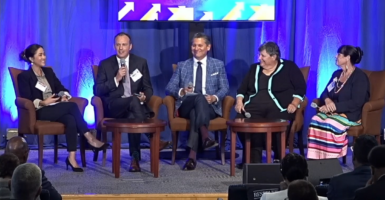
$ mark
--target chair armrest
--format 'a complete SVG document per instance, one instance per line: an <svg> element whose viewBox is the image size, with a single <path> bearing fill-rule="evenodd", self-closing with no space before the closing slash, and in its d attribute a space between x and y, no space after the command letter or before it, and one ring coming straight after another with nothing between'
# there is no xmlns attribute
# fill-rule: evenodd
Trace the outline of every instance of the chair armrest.
<svg viewBox="0 0 385 200"><path fill-rule="evenodd" d="M28 99L17 97L15 101L15 104L17 108L18 112L18 132L21 134L30 134L34 133L34 126L36 122L36 110L33 104L33 102Z"/></svg>
<svg viewBox="0 0 385 200"><path fill-rule="evenodd" d="M174 118L175 106L175 98L172 96L166 96L163 100L163 104L165 105L167 109L169 122Z"/></svg>
<svg viewBox="0 0 385 200"><path fill-rule="evenodd" d="M69 101L69 102L73 102L77 104L80 111L83 117L85 109L88 104L88 100L84 98L80 97L72 97Z"/></svg>
<svg viewBox="0 0 385 200"><path fill-rule="evenodd" d="M223 100L222 105L223 118L227 120L230 118L230 112L235 103L235 99L234 98L230 96L226 96Z"/></svg>
<svg viewBox="0 0 385 200"><path fill-rule="evenodd" d="M153 111L155 114L153 118L156 119L158 118L159 110L162 103L162 98L158 96L154 95L153 95L150 100L147 104Z"/></svg>
<svg viewBox="0 0 385 200"><path fill-rule="evenodd" d="M100 129L102 127L100 123L104 117L104 109L103 104L101 98L97 96L93 96L91 100L91 105L92 105L94 109L95 119L95 125L97 129Z"/></svg>
<svg viewBox="0 0 385 200"><path fill-rule="evenodd" d="M376 100L370 101L365 103L362 110L361 124L363 125L364 129L364 133L369 134L376 134L374 135L380 134L381 127L381 123L382 111L385 105L385 100L383 99L378 99L380 100Z"/></svg>
<svg viewBox="0 0 385 200"><path fill-rule="evenodd" d="M312 102L317 104L319 107L323 106L322 100L320 98L316 98L315 100L314 98Z"/></svg>
<svg viewBox="0 0 385 200"><path fill-rule="evenodd" d="M376 100L367 102L365 103L362 111L363 113L368 112L370 112L378 110L382 110L385 105L385 100L383 99L379 99L381 100Z"/></svg>

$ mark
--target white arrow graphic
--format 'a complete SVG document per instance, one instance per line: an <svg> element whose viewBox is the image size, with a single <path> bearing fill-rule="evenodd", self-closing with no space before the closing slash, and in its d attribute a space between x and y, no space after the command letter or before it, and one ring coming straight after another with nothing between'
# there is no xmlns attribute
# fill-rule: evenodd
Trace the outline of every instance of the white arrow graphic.
<svg viewBox="0 0 385 200"><path fill-rule="evenodd" d="M194 20L194 8L186 8L186 6L180 6L177 8L169 8L169 9L173 14L169 19L169 21L186 20Z"/></svg>
<svg viewBox="0 0 385 200"><path fill-rule="evenodd" d="M275 16L275 10L274 6L271 6L263 4L264 5L258 6L250 6L254 11L255 12L252 17L249 18L250 21L267 20L274 20Z"/></svg>
<svg viewBox="0 0 385 200"><path fill-rule="evenodd" d="M201 21L206 21L213 20L213 12L204 12L204 16L199 20Z"/></svg>
<svg viewBox="0 0 385 200"><path fill-rule="evenodd" d="M236 2L236 6L222 19L225 20L239 20L237 19L241 18L241 13L242 15L241 11L244 10L244 2Z"/></svg>
<svg viewBox="0 0 385 200"><path fill-rule="evenodd" d="M151 4L154 6L140 19L143 21L149 21L158 20L158 11L160 14L161 10L161 5L159 4Z"/></svg>
<svg viewBox="0 0 385 200"><path fill-rule="evenodd" d="M134 11L134 2L125 2L126 5L118 12L118 20L120 20L125 16L129 13L127 12Z"/></svg>

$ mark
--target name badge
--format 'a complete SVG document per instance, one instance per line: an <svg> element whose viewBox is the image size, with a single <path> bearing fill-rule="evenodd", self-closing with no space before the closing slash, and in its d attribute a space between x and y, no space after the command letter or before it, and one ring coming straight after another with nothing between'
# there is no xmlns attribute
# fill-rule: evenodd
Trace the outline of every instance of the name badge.
<svg viewBox="0 0 385 200"><path fill-rule="evenodd" d="M130 74L131 79L135 82L141 78L142 76L141 72L137 69L136 70L135 69L131 75Z"/></svg>
<svg viewBox="0 0 385 200"><path fill-rule="evenodd" d="M329 92L333 90L335 86L337 79L336 78L327 86L328 92Z"/></svg>
<svg viewBox="0 0 385 200"><path fill-rule="evenodd" d="M42 83L38 81L35 86L36 88L43 92L45 92L47 88L47 86Z"/></svg>

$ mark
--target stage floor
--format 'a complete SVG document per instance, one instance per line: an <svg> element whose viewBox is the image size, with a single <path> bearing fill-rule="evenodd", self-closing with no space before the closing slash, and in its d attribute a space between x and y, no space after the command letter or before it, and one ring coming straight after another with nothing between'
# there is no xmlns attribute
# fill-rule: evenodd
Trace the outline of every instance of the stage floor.
<svg viewBox="0 0 385 200"><path fill-rule="evenodd" d="M130 160L128 149L123 149L121 153L121 176L117 180L112 172L111 149L108 148L106 166L102 168L102 153L99 154L99 159L96 163L92 161L93 155L92 151L86 151L87 165L83 173L76 173L66 169L65 160L67 153L65 149L59 149L59 160L57 164L53 164L53 149L46 149L44 153L43 168L46 172L47 177L61 194L185 194L198 193L202 194L223 193L227 193L228 186L234 184L241 184L242 180L242 170L236 169L236 177L229 177L230 168L229 165L230 160L228 158L225 165L221 165L220 160L214 160L215 156L215 152L207 152L199 157L196 170L192 171L182 171L181 168L185 162L186 154L183 150L177 153L179 158L174 165L170 165L171 149L163 150L160 155L162 159L160 163L160 177L155 179L150 172L149 153L149 149L142 149L142 160L140 164L143 172L138 173L132 173L128 172ZM342 165L344 172L353 170L350 153L349 153L346 166ZM37 163L37 150L31 150L29 158L29 162ZM237 150L237 162L241 161L241 151ZM78 150L77 160L80 164L80 155ZM228 151L225 157L229 157Z"/></svg>

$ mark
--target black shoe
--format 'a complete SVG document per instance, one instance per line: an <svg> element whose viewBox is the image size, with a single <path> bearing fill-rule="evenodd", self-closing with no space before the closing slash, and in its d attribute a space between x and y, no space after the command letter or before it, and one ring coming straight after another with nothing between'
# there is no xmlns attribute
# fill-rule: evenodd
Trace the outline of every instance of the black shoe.
<svg viewBox="0 0 385 200"><path fill-rule="evenodd" d="M81 172L85 171L81 168L74 168L73 166L69 161L68 157L67 156L66 163L66 170L68 170L68 166L70 166L71 167L73 172Z"/></svg>
<svg viewBox="0 0 385 200"><path fill-rule="evenodd" d="M214 140L213 140L210 138L206 138L204 141L202 146L204 150L207 150L212 148L218 146L218 143Z"/></svg>
<svg viewBox="0 0 385 200"><path fill-rule="evenodd" d="M95 147L91 145L92 152L93 150L96 154L97 153L102 150L104 150L110 145L108 143L104 143L101 147Z"/></svg>
<svg viewBox="0 0 385 200"><path fill-rule="evenodd" d="M195 169L197 164L196 161L190 158L188 158L185 164L182 169L183 170L193 170Z"/></svg>

